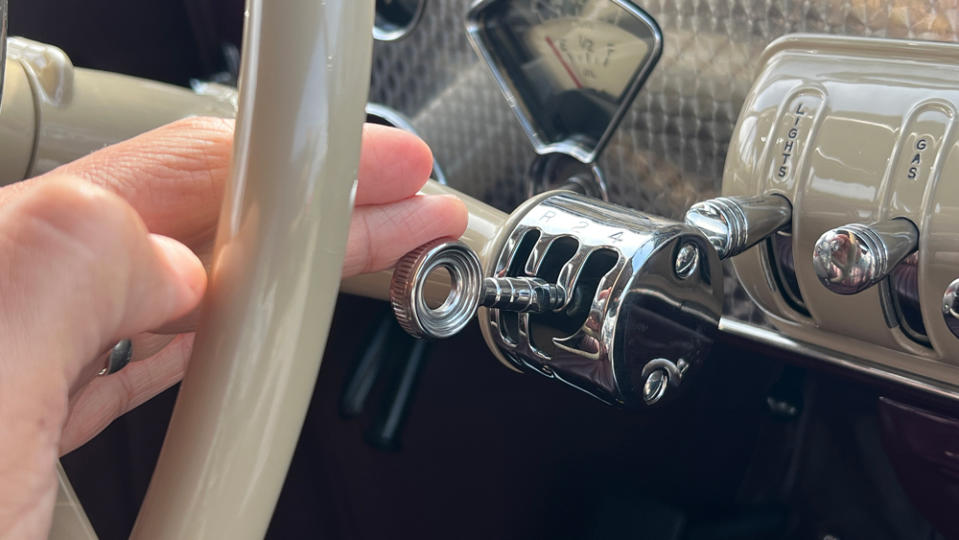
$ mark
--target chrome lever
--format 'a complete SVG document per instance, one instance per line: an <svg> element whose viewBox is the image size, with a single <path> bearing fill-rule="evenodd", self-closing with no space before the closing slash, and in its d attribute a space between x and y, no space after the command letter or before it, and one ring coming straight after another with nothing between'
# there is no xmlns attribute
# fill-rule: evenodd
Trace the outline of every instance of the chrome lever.
<svg viewBox="0 0 959 540"><path fill-rule="evenodd" d="M407 254L398 261L391 282L391 302L396 319L405 331L416 338L442 339L450 337L463 329L473 317L480 306L508 311L542 313L562 308L568 295L562 287L539 278L523 277L483 278L481 262L476 253L463 243L449 239L439 239L423 245ZM450 291L445 301L435 309L429 306L425 297L425 286L431 274L437 269L445 269L450 277Z"/></svg>
<svg viewBox="0 0 959 540"><path fill-rule="evenodd" d="M481 306L489 308L515 312L522 312L543 313L561 308L565 303L567 296L566 292L560 285L549 283L540 278L522 277L508 277L494 278L488 277L483 279Z"/></svg>
<svg viewBox="0 0 959 540"><path fill-rule="evenodd" d="M775 194L767 194L751 197L719 197L694 204L685 214L685 223L701 231L713 246L721 259L729 258L745 251L777 231L788 226L792 217L792 206L785 197Z"/></svg>
<svg viewBox="0 0 959 540"><path fill-rule="evenodd" d="M919 233L915 225L908 219L899 218L866 225L853 223L830 230L823 234L815 244L813 255L813 266L819 280L827 288L836 293L846 295L859 293L884 279L900 262L917 249Z"/></svg>

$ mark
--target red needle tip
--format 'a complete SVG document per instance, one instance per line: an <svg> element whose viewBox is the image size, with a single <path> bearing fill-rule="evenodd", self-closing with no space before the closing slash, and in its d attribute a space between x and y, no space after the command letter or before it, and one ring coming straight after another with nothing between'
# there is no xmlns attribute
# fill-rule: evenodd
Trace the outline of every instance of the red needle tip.
<svg viewBox="0 0 959 540"><path fill-rule="evenodd" d="M552 50L578 89L582 89L583 86L575 74L550 37L546 37L545 40Z"/></svg>

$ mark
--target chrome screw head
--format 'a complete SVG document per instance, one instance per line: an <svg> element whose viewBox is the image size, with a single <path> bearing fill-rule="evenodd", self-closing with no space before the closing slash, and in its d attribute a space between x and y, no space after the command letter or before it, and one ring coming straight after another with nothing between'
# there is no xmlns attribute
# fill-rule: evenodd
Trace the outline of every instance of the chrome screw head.
<svg viewBox="0 0 959 540"><path fill-rule="evenodd" d="M697 271L700 261L700 250L693 242L685 242L677 252L674 263L674 270L677 276L681 279L686 279L690 277Z"/></svg>
<svg viewBox="0 0 959 540"><path fill-rule="evenodd" d="M665 394L668 386L669 376L665 369L660 368L653 371L648 375L643 386L643 399L647 405L652 405L659 401Z"/></svg>

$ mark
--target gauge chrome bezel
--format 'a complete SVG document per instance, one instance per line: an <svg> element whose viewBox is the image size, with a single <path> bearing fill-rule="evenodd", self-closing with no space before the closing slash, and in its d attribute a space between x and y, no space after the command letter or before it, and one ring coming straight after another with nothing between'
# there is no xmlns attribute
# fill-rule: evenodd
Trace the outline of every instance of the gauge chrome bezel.
<svg viewBox="0 0 959 540"><path fill-rule="evenodd" d="M657 22L646 12L630 0L605 0L616 5L645 24L649 28L651 36L650 51L644 64L634 73L617 109L599 139L590 144L573 136L557 141L548 141L541 135L542 131L515 83L509 76L505 65L485 36L482 17L486 10L494 5L513 0L476 0L469 9L466 19L466 28L469 39L475 51L486 62L509 105L519 120L538 155L557 153L569 155L586 164L594 163L611 138L616 129L631 106L635 98L661 57L663 48L663 33Z"/></svg>
<svg viewBox="0 0 959 540"><path fill-rule="evenodd" d="M395 25L398 27L391 29L386 29L378 22L379 12L376 13L373 28L373 36L376 41L385 42L391 42L400 40L408 36L419 24L426 10L428 0L418 0L417 8L409 22L403 25Z"/></svg>

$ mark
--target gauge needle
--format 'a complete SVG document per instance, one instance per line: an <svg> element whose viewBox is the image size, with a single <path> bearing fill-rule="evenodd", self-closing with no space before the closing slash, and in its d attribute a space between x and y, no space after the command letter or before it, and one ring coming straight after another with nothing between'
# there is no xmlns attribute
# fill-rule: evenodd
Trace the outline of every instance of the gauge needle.
<svg viewBox="0 0 959 540"><path fill-rule="evenodd" d="M553 41L550 37L546 37L545 40L573 81L578 89L582 89L583 86L568 63L563 57L561 53L555 45Z"/></svg>

